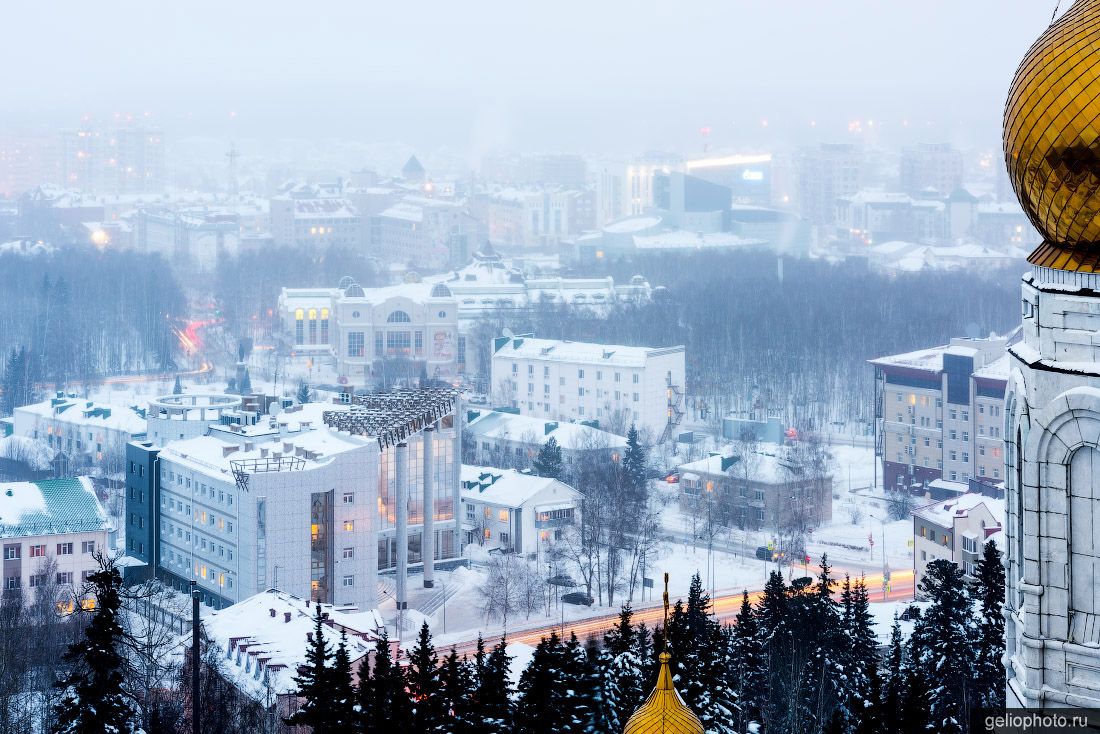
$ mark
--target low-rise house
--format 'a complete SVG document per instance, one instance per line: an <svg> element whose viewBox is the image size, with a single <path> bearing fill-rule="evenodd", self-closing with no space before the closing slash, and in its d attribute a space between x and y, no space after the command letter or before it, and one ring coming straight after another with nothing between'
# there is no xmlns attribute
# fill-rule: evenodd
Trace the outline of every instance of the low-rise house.
<svg viewBox="0 0 1100 734"><path fill-rule="evenodd" d="M467 424L464 430L468 460L484 465L524 469L529 468L542 447L553 438L561 449L563 466L567 469L594 460L618 461L626 447L626 440L622 437L585 424L542 419L504 411L482 410L466 410Z"/></svg>
<svg viewBox="0 0 1100 734"><path fill-rule="evenodd" d="M48 446L58 452L59 471L63 473L90 465L101 466L106 474L121 472L125 459L125 446L131 440L145 438L146 424L144 412L132 407L123 407L86 400L59 392L50 400L14 408L14 435L45 441Z"/></svg>
<svg viewBox="0 0 1100 734"><path fill-rule="evenodd" d="M271 588L231 606L204 616L203 627L218 655L217 674L266 711L274 709L280 717L289 716L302 704L296 694L298 687L294 679L300 667L304 666L314 630L315 603ZM385 625L377 611L321 604L326 639L334 646L345 632L354 684L362 659L373 652Z"/></svg>
<svg viewBox="0 0 1100 734"><path fill-rule="evenodd" d="M579 522L581 509L581 492L556 479L486 467L463 465L461 497L463 527L467 534L467 542L518 553L538 556L545 551L548 544L561 539L565 528Z"/></svg>
<svg viewBox="0 0 1100 734"><path fill-rule="evenodd" d="M96 495L90 479L84 477L33 482L0 483L0 536L3 548L3 591L4 595L21 594L29 603L43 590L55 595L61 609L71 609L74 601L94 605L94 600L82 598L82 584L98 568L97 551L106 551L110 526L107 514Z"/></svg>
<svg viewBox="0 0 1100 734"><path fill-rule="evenodd" d="M779 530L796 529L804 532L829 522L832 517L832 500L833 478L828 474L814 471L800 462L792 452L778 447L773 450L762 449L738 455L712 453L709 457L680 465L680 507L685 513L704 511L717 514L718 525L746 529L770 528Z"/></svg>
<svg viewBox="0 0 1100 734"><path fill-rule="evenodd" d="M914 582L920 595L919 585L929 563L939 559L949 560L958 565L967 577L973 577L976 564L981 557L985 542L1002 532L1004 516L1004 501L980 494L968 493L951 500L936 502L913 511ZM994 540L1003 547L1004 543Z"/></svg>

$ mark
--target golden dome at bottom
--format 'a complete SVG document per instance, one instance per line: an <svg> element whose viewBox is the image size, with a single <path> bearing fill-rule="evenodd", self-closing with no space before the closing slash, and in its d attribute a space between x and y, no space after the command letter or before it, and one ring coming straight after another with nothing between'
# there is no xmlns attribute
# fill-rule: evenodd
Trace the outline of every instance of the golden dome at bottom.
<svg viewBox="0 0 1100 734"><path fill-rule="evenodd" d="M674 687L669 667L670 656L666 651L660 654L660 669L657 683L653 691L643 704L629 719L624 730L624 734L704 734L704 728L700 721L683 701Z"/></svg>

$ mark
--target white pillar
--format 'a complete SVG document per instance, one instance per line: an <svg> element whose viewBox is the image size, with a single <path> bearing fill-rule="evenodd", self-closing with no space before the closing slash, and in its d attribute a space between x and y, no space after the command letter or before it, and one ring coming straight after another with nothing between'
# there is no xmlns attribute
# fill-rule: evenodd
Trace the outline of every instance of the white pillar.
<svg viewBox="0 0 1100 734"><path fill-rule="evenodd" d="M435 553L434 522L434 426L428 426L422 431L423 441L423 458L422 462L423 478L423 515L421 547L423 563L423 588L434 588L434 557Z"/></svg>
<svg viewBox="0 0 1100 734"><path fill-rule="evenodd" d="M396 494L395 522L396 528L396 599L398 611L407 609L408 535L408 445L403 442L397 445L395 458L396 470L395 474Z"/></svg>

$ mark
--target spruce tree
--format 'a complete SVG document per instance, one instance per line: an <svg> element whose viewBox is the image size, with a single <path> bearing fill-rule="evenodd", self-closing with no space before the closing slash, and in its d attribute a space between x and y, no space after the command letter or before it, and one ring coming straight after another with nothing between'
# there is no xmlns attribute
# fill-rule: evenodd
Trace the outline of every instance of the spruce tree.
<svg viewBox="0 0 1100 734"><path fill-rule="evenodd" d="M183 393L183 387L180 376L177 374L174 384L172 392L175 395L179 395Z"/></svg>
<svg viewBox="0 0 1100 734"><path fill-rule="evenodd" d="M647 451L641 443L636 426L632 423L627 434L627 445L622 458L622 469L626 476L626 484L632 492L632 498L637 501L645 497L646 471L648 460Z"/></svg>
<svg viewBox="0 0 1100 734"><path fill-rule="evenodd" d="M242 378L238 387L240 394L245 395L251 393L252 389L249 370L245 368Z"/></svg>
<svg viewBox="0 0 1100 734"><path fill-rule="evenodd" d="M752 723L762 721L762 711L766 703L767 692L765 688L767 673L767 663L764 650L759 641L759 627L756 613L750 604L748 592L744 590L741 604L732 633L730 646L731 670L733 674L734 690L738 704L738 731L747 731Z"/></svg>
<svg viewBox="0 0 1100 734"><path fill-rule="evenodd" d="M330 675L330 688L326 695L330 702L331 709L330 718L334 734L353 731L356 719L355 712L355 692L352 682L352 666L347 645L346 632L342 631L333 659L333 665Z"/></svg>
<svg viewBox="0 0 1100 734"><path fill-rule="evenodd" d="M899 618L895 612L891 633L889 649L887 656L882 704L882 716L887 721L900 721L902 717L902 708L905 696L906 676L903 641Z"/></svg>
<svg viewBox="0 0 1100 734"><path fill-rule="evenodd" d="M978 705L989 708L1003 708L1005 704L1005 672L1000 660L1005 648L1004 618L1002 614L1005 590L1005 574L1001 553L992 540L983 545L983 554L976 567L973 594L978 605L978 622L975 630L974 649L975 685Z"/></svg>
<svg viewBox="0 0 1100 734"><path fill-rule="evenodd" d="M827 556L823 555L816 583L812 591L799 597L800 605L797 642L809 654L801 675L801 693L798 710L789 712L793 719L815 722L818 727L839 717L847 726L851 719L848 705L854 689L846 631L842 627L842 616L831 594L835 582L831 576Z"/></svg>
<svg viewBox="0 0 1100 734"><path fill-rule="evenodd" d="M764 652L767 666L765 673L765 703L762 712L765 731L781 730L788 717L791 699L790 691L794 684L793 663L793 620L790 613L791 599L781 573L773 570L765 584L764 593L759 606L758 621L759 646Z"/></svg>
<svg viewBox="0 0 1100 734"><path fill-rule="evenodd" d="M299 383L296 395L297 402L304 405L311 401L311 391L309 385L304 380Z"/></svg>
<svg viewBox="0 0 1100 734"><path fill-rule="evenodd" d="M563 689L565 697L564 705L569 715L562 729L563 734L582 734L599 731L601 726L599 713L601 709L600 678L598 666L598 652L593 640L589 639L589 644L582 646L575 633L571 632L570 639L563 645Z"/></svg>
<svg viewBox="0 0 1100 734"><path fill-rule="evenodd" d="M62 698L54 708L55 720L53 731L58 734L100 734L111 731L120 734L135 731L136 718L123 688L126 661L123 649L125 634L120 622L122 576L115 565L107 559L100 559L100 568L87 578L95 597L95 609L80 641L69 646L63 658L69 667L67 674L56 685L63 690Z"/></svg>
<svg viewBox="0 0 1100 734"><path fill-rule="evenodd" d="M445 714L445 726L441 731L451 734L465 734L475 732L471 715L475 705L472 675L469 664L465 657L460 660L454 647L444 660L439 673L440 683L441 707Z"/></svg>
<svg viewBox="0 0 1100 734"><path fill-rule="evenodd" d="M514 711L510 678L510 667L511 657L506 653L506 642L503 638L484 659L479 676L476 695L478 703L476 714L478 718L478 731L487 734L506 734L512 731L514 719Z"/></svg>
<svg viewBox="0 0 1100 734"><path fill-rule="evenodd" d="M898 734L924 734L928 732L940 732L939 727L933 725L931 707L932 699L928 680L923 670L915 665L909 665L905 673L905 682L904 697L901 708L901 716L898 722Z"/></svg>
<svg viewBox="0 0 1100 734"><path fill-rule="evenodd" d="M368 656L364 658L359 671L359 686L357 690L357 707L358 731L365 733L399 731L407 731L412 726L411 703L406 693L404 680L400 667L394 659L390 646L387 629L383 631L377 643L372 668L368 660Z"/></svg>
<svg viewBox="0 0 1100 734"><path fill-rule="evenodd" d="M563 471L562 451L555 437L551 436L541 447L533 463L533 468L536 474L541 477L560 479Z"/></svg>
<svg viewBox="0 0 1100 734"><path fill-rule="evenodd" d="M332 652L325 637L321 607L318 602L315 607L313 636L305 657L305 663L299 670L294 680L297 687L295 694L301 701L301 706L284 721L290 726L309 726L314 734L336 734L331 717L332 701L330 697L333 683L332 672L329 664L332 658Z"/></svg>
<svg viewBox="0 0 1100 734"><path fill-rule="evenodd" d="M920 589L932 602L915 626L911 643L915 651L911 665L933 684L929 692L931 722L936 731L945 733L965 731L968 725L971 707L979 705L974 694L974 666L972 642L975 624L961 569L950 560L936 560L929 563L920 583Z"/></svg>
<svg viewBox="0 0 1100 734"><path fill-rule="evenodd" d="M428 734L444 731L446 720L445 700L442 689L437 655L433 646L428 623L423 622L416 644L409 655L409 665L407 669L407 688L412 700L413 708L412 714L413 732Z"/></svg>
<svg viewBox="0 0 1100 734"><path fill-rule="evenodd" d="M549 734L560 731L564 722L563 669L562 649L556 632L552 632L550 638L542 638L536 647L531 660L521 675L518 686L519 700L515 713L516 730L533 734Z"/></svg>
<svg viewBox="0 0 1100 734"><path fill-rule="evenodd" d="M604 636L604 647L600 659L601 690L602 694L601 718L608 731L621 731L630 715L638 708L645 695L642 659L638 657L638 635L632 624L633 611L628 603L621 608L618 625Z"/></svg>

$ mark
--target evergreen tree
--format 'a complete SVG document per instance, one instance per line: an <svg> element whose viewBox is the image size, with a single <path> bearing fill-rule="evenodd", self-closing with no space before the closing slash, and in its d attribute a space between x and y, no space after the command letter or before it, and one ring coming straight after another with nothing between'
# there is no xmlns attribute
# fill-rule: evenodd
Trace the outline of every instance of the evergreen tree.
<svg viewBox="0 0 1100 734"><path fill-rule="evenodd" d="M900 622L896 613L891 630L890 644L886 662L885 678L882 705L882 716L887 721L900 721L902 717L902 709L905 697L906 675L903 643Z"/></svg>
<svg viewBox="0 0 1100 734"><path fill-rule="evenodd" d="M472 715L475 704L472 672L469 664L465 657L460 660L454 646L442 664L439 675L441 696L443 701L441 706L446 715L443 731L449 734L473 734L476 730Z"/></svg>
<svg viewBox="0 0 1100 734"><path fill-rule="evenodd" d="M750 604L748 592L745 591L732 633L730 645L731 671L733 675L734 692L738 703L738 731L748 731L751 722L762 722L762 711L766 703L765 681L767 674L767 663L763 649L759 641L759 626L756 613Z"/></svg>
<svg viewBox="0 0 1100 734"><path fill-rule="evenodd" d="M569 641L565 643L563 670L567 700L572 700L570 718L563 731L573 734L586 734L602 731L606 728L601 719L602 704L601 679L599 665L599 650L595 638L591 638L582 646L575 633L571 632Z"/></svg>
<svg viewBox="0 0 1100 734"><path fill-rule="evenodd" d="M445 731L446 715L445 700L443 694L437 655L433 646L428 623L423 622L417 642L409 656L409 665L407 671L407 687L414 707L412 712L413 732L428 734Z"/></svg>
<svg viewBox="0 0 1100 734"><path fill-rule="evenodd" d="M70 667L67 675L56 685L65 692L54 710L55 720L53 731L58 734L100 734L104 732L126 733L135 731L136 719L127 696L122 690L126 661L123 649L125 634L120 622L122 576L111 561L101 558L99 569L89 576L88 581L94 593L96 606L82 640L69 646L63 659Z"/></svg>
<svg viewBox="0 0 1100 734"><path fill-rule="evenodd" d="M536 647L531 660L521 675L518 686L520 696L515 715L515 725L518 731L534 734L549 734L562 730L564 710L563 681L563 661L561 645L556 632L552 632L550 638L542 638Z"/></svg>
<svg viewBox="0 0 1100 734"><path fill-rule="evenodd" d="M898 730L899 734L923 734L934 731L938 733L940 729L932 725L931 698L927 677L919 667L914 665L909 665L905 675L906 679Z"/></svg>
<svg viewBox="0 0 1100 734"><path fill-rule="evenodd" d="M604 635L604 648L601 654L600 667L602 699L601 718L608 731L621 731L629 717L643 701L645 695L642 659L638 657L638 635L632 624L633 612L628 602L621 609L617 626Z"/></svg>
<svg viewBox="0 0 1100 734"><path fill-rule="evenodd" d="M1005 648L1004 618L1002 614L1005 590L1005 574L1001 553L992 540L983 545L983 554L976 567L976 581L973 592L979 607L974 647L975 683L978 705L990 708L1003 708L1005 704L1005 672L1000 660Z"/></svg>
<svg viewBox="0 0 1100 734"><path fill-rule="evenodd" d="M180 376L177 374L173 387L172 394L177 395L183 394L183 387Z"/></svg>
<svg viewBox="0 0 1100 734"><path fill-rule="evenodd" d="M911 639L913 668L919 670L930 684L929 699L931 722L936 731L945 733L965 731L968 725L971 707L979 704L974 695L974 667L972 641L974 637L974 620L961 569L949 560L934 560L927 565L919 587L931 603L916 625Z"/></svg>
<svg viewBox="0 0 1100 734"><path fill-rule="evenodd" d="M788 712L793 718L817 727L832 721L838 716L847 725L851 720L848 705L854 690L848 637L842 626L842 616L831 594L835 582L831 576L827 556L823 555L816 583L811 593L798 596L799 605L794 610L794 619L799 620L797 643L808 655L801 672L799 709Z"/></svg>
<svg viewBox="0 0 1100 734"><path fill-rule="evenodd" d="M506 651L506 642L502 639L484 659L479 675L476 692L478 725L478 731L487 734L505 734L512 731L514 716L509 670L511 658Z"/></svg>
<svg viewBox="0 0 1100 734"><path fill-rule="evenodd" d="M309 726L314 734L336 734L333 720L331 716L332 704L331 694L333 685L332 671L329 665L332 658L332 652L325 637L321 607L319 603L315 605L314 628L311 643L306 653L305 663L294 678L296 685L296 696L302 700L301 707L285 720L289 726Z"/></svg>
<svg viewBox="0 0 1100 734"><path fill-rule="evenodd" d="M337 733L353 731L356 719L355 712L355 692L352 682L352 667L347 644L346 632L341 631L341 636L334 655L332 669L330 675L330 688L326 695L330 702L331 710L330 716L332 724L332 732Z"/></svg>
<svg viewBox="0 0 1100 734"><path fill-rule="evenodd" d="M627 445L622 458L622 469L625 475L626 484L631 491L632 498L637 502L645 497L646 471L648 459L646 448L641 444L636 426L632 423L627 434Z"/></svg>
<svg viewBox="0 0 1100 734"><path fill-rule="evenodd" d="M541 447L533 463L533 467L536 474L541 477L560 479L563 471L563 465L561 447L552 435Z"/></svg>
<svg viewBox="0 0 1100 734"><path fill-rule="evenodd" d="M384 630L376 645L373 668L369 665L368 657L364 657L359 673L359 686L357 690L357 708L358 730L364 734L378 732L407 731L411 726L411 703L406 693L403 675L392 654L387 631Z"/></svg>
<svg viewBox="0 0 1100 734"><path fill-rule="evenodd" d="M304 405L311 401L311 391L309 385L304 380L299 383L296 395L297 402Z"/></svg>
<svg viewBox="0 0 1100 734"><path fill-rule="evenodd" d="M781 573L773 570L765 586L758 612L758 628L759 646L764 652L767 665L765 673L765 704L762 712L765 731L781 730L791 707L790 691L793 687L793 651L794 637L790 610L791 599Z"/></svg>

